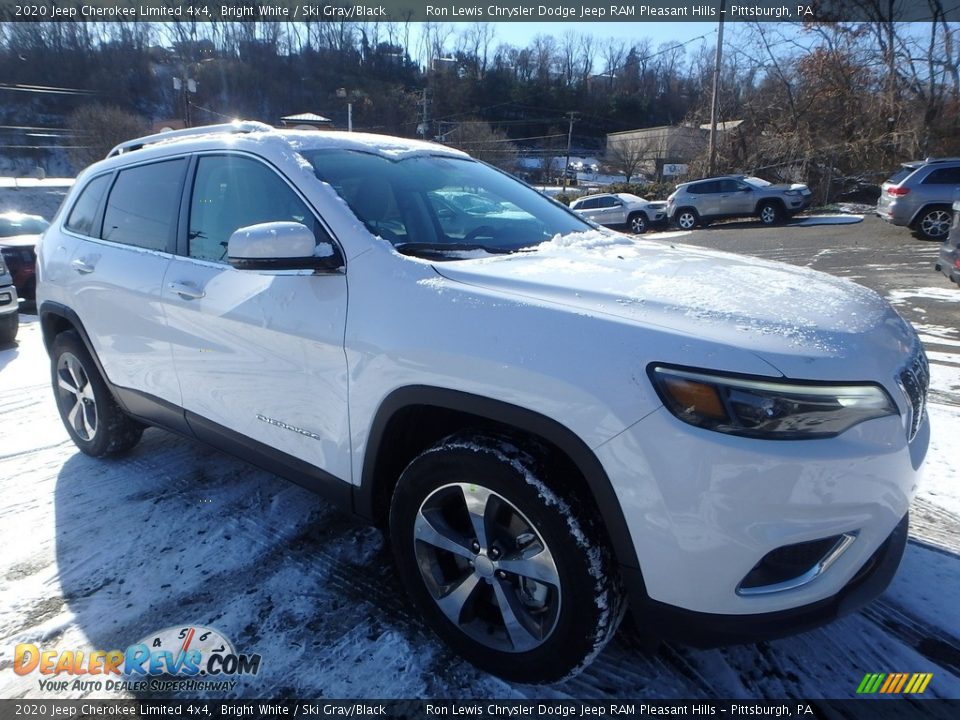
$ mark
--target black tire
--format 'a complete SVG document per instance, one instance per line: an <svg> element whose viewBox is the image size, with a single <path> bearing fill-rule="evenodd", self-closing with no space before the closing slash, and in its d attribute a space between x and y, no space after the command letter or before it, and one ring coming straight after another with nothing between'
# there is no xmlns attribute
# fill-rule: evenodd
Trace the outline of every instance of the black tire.
<svg viewBox="0 0 960 720"><path fill-rule="evenodd" d="M643 234L649 229L648 219L644 212L637 212L629 215L627 224L630 231L635 234Z"/></svg>
<svg viewBox="0 0 960 720"><path fill-rule="evenodd" d="M952 221L952 215L950 206L944 205L925 208L920 214L914 224L914 229L919 236L927 240L942 241L948 236Z"/></svg>
<svg viewBox="0 0 960 720"><path fill-rule="evenodd" d="M4 346L12 344L15 340L17 336L19 327L19 312L15 311L11 313L0 315L0 346Z"/></svg>
<svg viewBox="0 0 960 720"><path fill-rule="evenodd" d="M51 373L53 389L60 416L72 440L83 453L96 457L120 454L129 450L140 441L144 426L128 417L117 404L99 373L90 353L77 333L71 330L56 335L51 350Z"/></svg>
<svg viewBox="0 0 960 720"><path fill-rule="evenodd" d="M691 208L679 208L674 215L674 222L679 229L686 230L692 230L702 223L698 212Z"/></svg>
<svg viewBox="0 0 960 720"><path fill-rule="evenodd" d="M571 494L558 495L548 484L542 452L522 450L507 437L477 431L448 437L413 460L403 473L394 494L390 511L391 542L399 572L410 598L433 630L462 656L481 669L509 680L527 683L553 682L575 674L588 664L614 634L622 618L622 591L615 565L595 521ZM484 512L470 516L468 501L476 512L482 505ZM540 582L520 573L537 574Z"/></svg>
<svg viewBox="0 0 960 720"><path fill-rule="evenodd" d="M759 204L757 211L757 215L763 225L774 225L780 223L784 217L784 211L780 203L773 201L769 201Z"/></svg>

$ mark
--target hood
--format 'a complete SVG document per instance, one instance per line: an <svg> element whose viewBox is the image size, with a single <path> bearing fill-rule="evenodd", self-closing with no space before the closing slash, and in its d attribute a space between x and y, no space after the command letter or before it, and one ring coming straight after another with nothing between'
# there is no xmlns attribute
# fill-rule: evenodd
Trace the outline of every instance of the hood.
<svg viewBox="0 0 960 720"><path fill-rule="evenodd" d="M752 351L787 377L840 380L871 379L888 384L916 342L916 334L878 294L850 281L804 268L663 241L632 238L600 230L558 237L528 252L436 265L437 272L447 279L568 307L575 311L625 321L650 329ZM660 358L681 363L684 358Z"/></svg>

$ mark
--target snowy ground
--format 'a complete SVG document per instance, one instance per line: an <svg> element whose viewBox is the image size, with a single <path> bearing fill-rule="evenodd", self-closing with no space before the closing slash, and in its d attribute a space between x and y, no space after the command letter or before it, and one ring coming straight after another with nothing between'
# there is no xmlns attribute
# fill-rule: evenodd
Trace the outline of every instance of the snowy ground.
<svg viewBox="0 0 960 720"><path fill-rule="evenodd" d="M49 386L47 364L35 316L24 315L18 346L0 352L0 698L66 698L85 693L41 691L36 673L21 677L11 670L14 645L25 641L60 649L104 650L126 646L163 627L190 624L216 627L232 640L239 651L263 655L260 675L241 679L234 690L214 697L546 698L850 698L866 672L932 672L934 677L924 697L960 698L960 488L955 465L960 434L960 337L954 324L919 324L933 361L933 438L925 483L915 503L911 539L901 570L888 592L864 611L821 629L780 641L705 651L670 644L649 652L627 627L587 671L572 681L546 689L507 684L471 668L435 639L406 605L379 532L352 524L310 493L201 445L152 429L130 456L103 462L79 454L60 425ZM896 302L954 302L960 295L938 294L917 286L891 298ZM105 690L88 696L110 697Z"/></svg>

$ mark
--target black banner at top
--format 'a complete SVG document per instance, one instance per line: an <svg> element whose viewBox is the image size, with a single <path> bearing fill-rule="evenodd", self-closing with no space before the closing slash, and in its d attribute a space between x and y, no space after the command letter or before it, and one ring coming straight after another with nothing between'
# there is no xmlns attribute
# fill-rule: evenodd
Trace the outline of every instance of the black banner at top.
<svg viewBox="0 0 960 720"><path fill-rule="evenodd" d="M864 21L921 22L960 21L960 4L943 0L895 0L891 3L872 0L648 0L643 2L598 0L366 0L362 2L311 0L0 0L0 18L6 21L25 22L73 21L77 22L146 21L189 22L199 21L310 22L397 22L420 21L445 22L595 22L599 21L644 22L710 22L722 19L726 22L841 22Z"/></svg>

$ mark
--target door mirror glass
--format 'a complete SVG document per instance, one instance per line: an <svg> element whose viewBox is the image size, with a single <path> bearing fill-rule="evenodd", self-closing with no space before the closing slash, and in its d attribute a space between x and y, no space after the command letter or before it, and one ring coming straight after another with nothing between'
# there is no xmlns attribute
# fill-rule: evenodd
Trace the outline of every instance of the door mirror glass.
<svg viewBox="0 0 960 720"><path fill-rule="evenodd" d="M230 264L239 269L254 270L334 269L342 265L332 244L322 242L318 244L312 231L300 222L277 221L242 227L233 232L229 238L227 252Z"/></svg>

